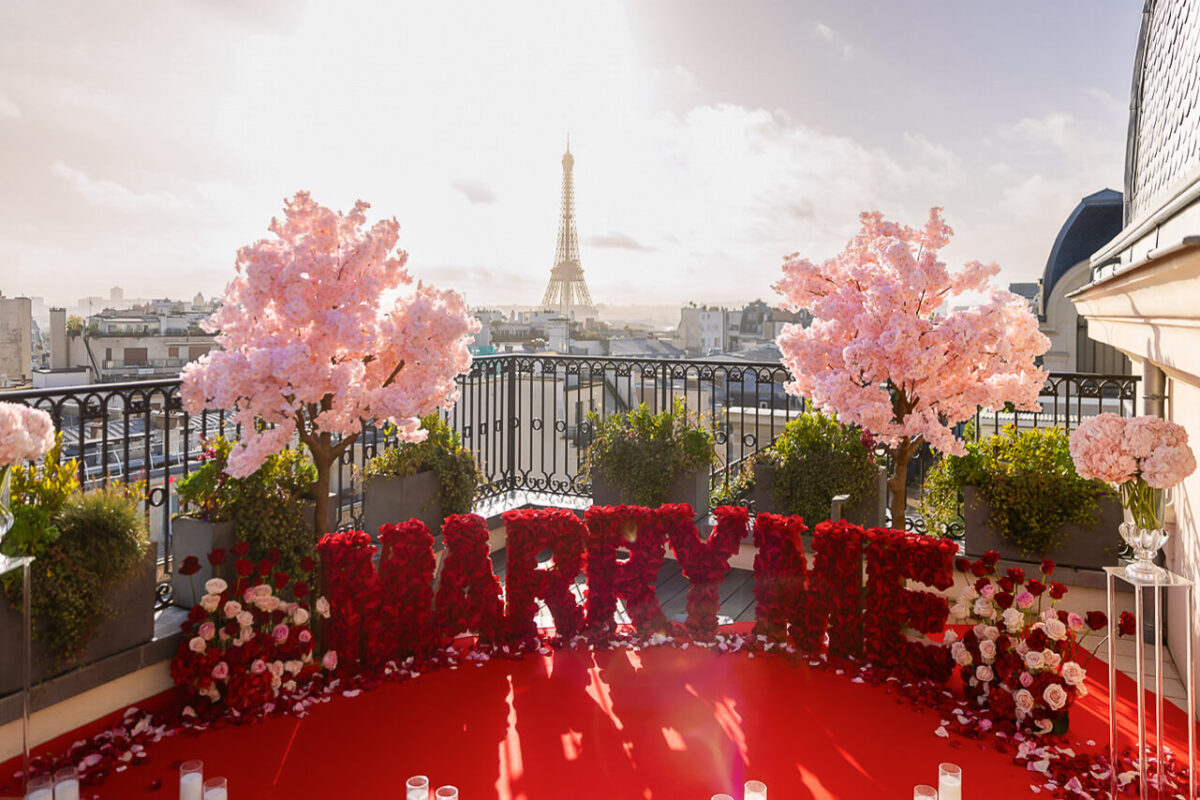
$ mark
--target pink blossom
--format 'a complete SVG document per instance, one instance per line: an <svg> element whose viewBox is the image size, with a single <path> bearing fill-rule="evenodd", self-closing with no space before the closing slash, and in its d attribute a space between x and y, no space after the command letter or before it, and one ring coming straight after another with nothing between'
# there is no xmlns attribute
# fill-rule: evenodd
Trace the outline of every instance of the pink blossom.
<svg viewBox="0 0 1200 800"><path fill-rule="evenodd" d="M43 411L19 404L5 402L0 404L0 467L10 466L27 461L33 461L40 457L54 445L55 439L54 425L50 415Z"/></svg>
<svg viewBox="0 0 1200 800"><path fill-rule="evenodd" d="M336 670L338 662L337 652L333 650L328 650L322 658L322 664L325 669L331 671Z"/></svg>

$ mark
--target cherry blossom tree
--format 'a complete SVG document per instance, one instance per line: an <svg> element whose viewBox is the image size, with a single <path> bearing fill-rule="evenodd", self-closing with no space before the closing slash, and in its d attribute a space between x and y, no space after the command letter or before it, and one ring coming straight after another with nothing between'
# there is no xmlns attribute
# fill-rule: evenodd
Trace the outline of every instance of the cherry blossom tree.
<svg viewBox="0 0 1200 800"><path fill-rule="evenodd" d="M310 450L317 472L314 527L320 534L327 523L331 468L360 435L364 422L394 423L402 441L421 441L425 436L418 418L457 401L456 376L470 367L469 335L480 328L457 294L419 283L414 293L399 295L385 311L385 299L412 280L406 269L407 253L396 249L399 225L393 218L365 228L367 203L359 201L349 213L334 212L315 203L306 192L298 192L286 205L284 218L270 223L275 238L263 239L238 251L236 278L227 286L220 309L204 324L221 347L184 368L181 393L185 409L194 414L206 409L230 409L243 434L229 456L227 470L232 476L247 476L296 437Z"/></svg>
<svg viewBox="0 0 1200 800"><path fill-rule="evenodd" d="M783 362L794 376L786 391L809 398L817 406L872 432L887 450L895 466L890 482L892 526L904 528L908 462L923 441L941 452L964 454L964 443L955 435L954 426L971 418L980 406L998 410L1010 403L1020 410L1039 410L1038 396L1047 376L1034 362L1049 346L1025 300L1009 292L993 289L988 280L1000 270L996 264L969 263L960 271L951 273L937 255L953 233L935 207L921 230L886 221L878 212L861 214L861 229L841 253L819 264L794 254L784 259L783 278L774 285L789 310L807 309L813 316L812 326L786 325L778 339ZM950 298L969 292L985 294L988 299L976 308L948 311Z"/></svg>

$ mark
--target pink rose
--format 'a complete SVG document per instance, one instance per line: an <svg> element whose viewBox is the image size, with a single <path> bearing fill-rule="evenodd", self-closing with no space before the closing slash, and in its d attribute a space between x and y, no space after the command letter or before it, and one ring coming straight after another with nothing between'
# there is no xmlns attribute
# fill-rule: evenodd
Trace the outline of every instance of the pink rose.
<svg viewBox="0 0 1200 800"><path fill-rule="evenodd" d="M304 625L309 619L309 612L302 608L296 608L292 616L293 622L298 625Z"/></svg>
<svg viewBox="0 0 1200 800"><path fill-rule="evenodd" d="M1031 712L1035 704L1035 701L1031 693L1026 688L1022 688L1013 694L1018 715L1023 717Z"/></svg>
<svg viewBox="0 0 1200 800"><path fill-rule="evenodd" d="M316 599L316 612L322 617L328 619L330 616L331 611L329 601L323 596Z"/></svg>
<svg viewBox="0 0 1200 800"><path fill-rule="evenodd" d="M272 675L275 678L280 678L283 676L285 668L283 662L278 660L271 663L269 667Z"/></svg>
<svg viewBox="0 0 1200 800"><path fill-rule="evenodd" d="M322 664L325 669L331 671L336 670L338 662L337 652L333 650L329 650L324 655L322 659Z"/></svg>
<svg viewBox="0 0 1200 800"><path fill-rule="evenodd" d="M214 666L211 673L212 678L219 681L227 679L229 672L229 668L227 662L221 661Z"/></svg>
<svg viewBox="0 0 1200 800"><path fill-rule="evenodd" d="M256 675L261 674L267 670L267 664L261 659L256 659L251 666L251 672Z"/></svg>
<svg viewBox="0 0 1200 800"><path fill-rule="evenodd" d="M980 595L988 600L992 600L996 592L995 586L991 584L986 584L980 591Z"/></svg>
<svg viewBox="0 0 1200 800"><path fill-rule="evenodd" d="M242 605L237 601L231 600L226 602L224 609L224 614L227 619L234 619L242 610Z"/></svg>
<svg viewBox="0 0 1200 800"><path fill-rule="evenodd" d="M306 644L310 643L312 640L312 634L310 630L304 629L299 633L297 638L301 643Z"/></svg>
<svg viewBox="0 0 1200 800"><path fill-rule="evenodd" d="M220 597L216 595L206 594L200 599L200 605L206 612L211 613L217 609L220 603Z"/></svg>
<svg viewBox="0 0 1200 800"><path fill-rule="evenodd" d="M228 587L227 582L217 576L205 582L205 589L207 593L214 595L219 595L225 591Z"/></svg>
<svg viewBox="0 0 1200 800"><path fill-rule="evenodd" d="M996 645L994 641L988 639L979 643L979 649L981 656L985 663L989 663L995 658L996 652Z"/></svg>
<svg viewBox="0 0 1200 800"><path fill-rule="evenodd" d="M276 642L281 643L287 640L289 633L289 629L287 625L282 623L275 626L273 630L273 637Z"/></svg>
<svg viewBox="0 0 1200 800"><path fill-rule="evenodd" d="M242 611L237 616L237 623L243 628L251 626L254 620L252 612L248 611Z"/></svg>
<svg viewBox="0 0 1200 800"><path fill-rule="evenodd" d="M1083 682L1086 676L1086 670L1076 662L1072 661L1068 661L1063 664L1061 675L1064 681L1068 686L1077 686Z"/></svg>
<svg viewBox="0 0 1200 800"><path fill-rule="evenodd" d="M1018 608L1025 609L1031 608L1035 601L1035 597L1028 591L1022 591L1016 595L1015 602Z"/></svg>
<svg viewBox="0 0 1200 800"><path fill-rule="evenodd" d="M199 626L198 635L205 640L208 640L212 639L216 631L215 625L211 622L204 622Z"/></svg>
<svg viewBox="0 0 1200 800"><path fill-rule="evenodd" d="M189 642L189 649L193 652L200 654L204 653L207 647L205 639L200 636L195 636Z"/></svg>
<svg viewBox="0 0 1200 800"><path fill-rule="evenodd" d="M985 683L989 682L993 679L994 675L992 668L986 665L981 665L976 668L975 677L981 682Z"/></svg>
<svg viewBox="0 0 1200 800"><path fill-rule="evenodd" d="M1051 709L1056 711L1061 709L1066 703L1068 699L1067 693L1063 687L1055 682L1046 687L1043 693L1043 698L1047 704Z"/></svg>
<svg viewBox="0 0 1200 800"><path fill-rule="evenodd" d="M1034 683L1034 679L1031 673L1023 671L1019 678L1019 682L1023 687L1028 688Z"/></svg>
<svg viewBox="0 0 1200 800"><path fill-rule="evenodd" d="M1071 611L1068 615L1067 624L1071 630L1077 633L1083 630L1085 623L1084 617L1079 614Z"/></svg>

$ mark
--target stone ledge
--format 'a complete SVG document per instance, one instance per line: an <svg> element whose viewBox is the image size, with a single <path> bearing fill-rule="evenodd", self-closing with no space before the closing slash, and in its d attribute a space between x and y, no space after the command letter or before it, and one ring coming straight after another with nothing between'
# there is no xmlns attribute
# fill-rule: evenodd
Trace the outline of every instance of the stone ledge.
<svg viewBox="0 0 1200 800"><path fill-rule="evenodd" d="M169 660L173 657L183 637L179 625L187 616L183 609L171 607L156 613L155 636L151 641L101 660L85 665L44 681L31 687L31 713L45 709L104 684L154 664ZM0 698L0 725L19 720L22 713L21 692L15 692Z"/></svg>

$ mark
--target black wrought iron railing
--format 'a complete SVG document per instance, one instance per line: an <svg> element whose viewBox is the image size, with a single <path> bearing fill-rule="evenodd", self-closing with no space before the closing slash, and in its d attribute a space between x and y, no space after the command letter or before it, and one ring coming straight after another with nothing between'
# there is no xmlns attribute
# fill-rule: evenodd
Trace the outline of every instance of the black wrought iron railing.
<svg viewBox="0 0 1200 800"><path fill-rule="evenodd" d="M459 377L460 399L445 415L476 457L483 479L476 502L496 505L546 503L590 496L591 486L584 465L594 417L604 418L640 405L659 411L681 397L713 430L717 450L711 485L715 491L732 479L746 459L772 444L790 420L804 411L805 402L784 392L789 372L779 363L745 362L732 357L695 360L508 354L476 358L469 372ZM227 413L215 410L192 416L182 409L179 378L153 380L3 392L0 399L34 406L49 412L63 435L65 455L76 460L82 485L92 488L113 480L146 483L145 512L165 570L169 568L171 518L178 510L173 481L196 467L206 437L238 435ZM974 430L985 433L1005 426L1073 428L1083 418L1106 411L1127 415L1137 414L1137 376L1052 374L1042 395L1042 413L979 411ZM351 527L361 523L361 488L354 476L380 449L395 444L381 429L367 428L354 447L345 451L333 479L339 527ZM934 456L922 451L915 456L910 496L919 495L920 483ZM908 526L921 528L920 520L907 520Z"/></svg>

